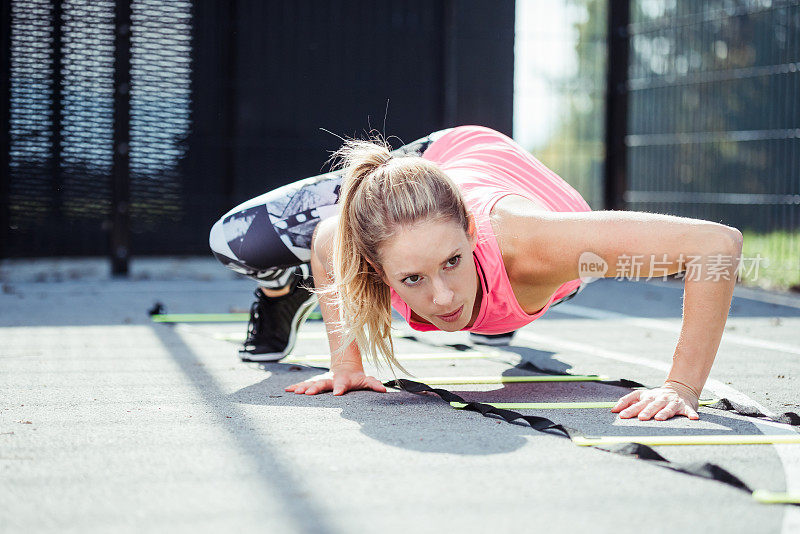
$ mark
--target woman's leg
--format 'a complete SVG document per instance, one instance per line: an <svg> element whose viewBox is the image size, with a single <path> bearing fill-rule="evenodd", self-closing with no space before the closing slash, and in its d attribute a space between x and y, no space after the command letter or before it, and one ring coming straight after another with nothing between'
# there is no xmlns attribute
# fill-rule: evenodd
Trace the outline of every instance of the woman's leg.
<svg viewBox="0 0 800 534"><path fill-rule="evenodd" d="M310 261L311 237L318 221L335 214L341 181L341 172L332 172L302 180L276 189L242 203L227 213L212 227L209 242L214 255L225 265L235 271L255 279L264 287L277 288L286 286L290 275L296 270L291 267Z"/></svg>
<svg viewBox="0 0 800 534"><path fill-rule="evenodd" d="M247 336L240 354L242 360L263 362L278 361L287 355L293 348L299 328L316 304L314 295L305 287L313 285L310 268L311 238L317 223L335 213L341 181L341 171L307 178L279 188L244 202L224 215L211 229L209 242L214 255L226 266L257 281L259 286L255 291L255 302L251 305Z"/></svg>

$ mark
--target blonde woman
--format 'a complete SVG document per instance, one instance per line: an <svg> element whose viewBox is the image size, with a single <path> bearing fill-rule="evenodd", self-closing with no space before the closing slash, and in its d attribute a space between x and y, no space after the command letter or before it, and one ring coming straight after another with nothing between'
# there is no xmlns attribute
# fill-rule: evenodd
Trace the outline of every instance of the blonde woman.
<svg viewBox="0 0 800 534"><path fill-rule="evenodd" d="M299 327L314 304L314 293L305 287L313 282L327 330L332 359L330 377L293 384L285 390L310 395L331 391L337 396L354 389L386 390L379 380L364 373L362 357L382 358L397 367L390 334L392 306L416 330L467 331L477 335L506 335L542 316L549 308L578 294L588 281L580 270L580 260L587 252L607 266L604 277L632 276L626 258L642 258L633 274L644 278L686 271L682 331L673 356L673 366L661 387L631 392L611 410L626 418L666 420L679 414L697 420L698 400L718 349L730 305L742 246L742 235L737 229L713 222L652 213L592 210L575 190L507 136L487 127L468 125L439 131L392 152L383 139L348 140L337 153L339 171L297 182L248 201L225 215L212 229L210 243L215 255L228 266L260 281L242 359L253 361L276 361L290 352Z"/></svg>

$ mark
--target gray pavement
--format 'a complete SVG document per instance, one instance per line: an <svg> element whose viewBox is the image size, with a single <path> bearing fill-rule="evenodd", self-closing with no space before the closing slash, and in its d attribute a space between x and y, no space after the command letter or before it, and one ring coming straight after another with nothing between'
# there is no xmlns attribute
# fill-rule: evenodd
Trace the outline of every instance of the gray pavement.
<svg viewBox="0 0 800 534"><path fill-rule="evenodd" d="M3 262L0 268L0 532L362 532L480 532L500 530L563 532L744 532L787 533L800 531L800 508L758 504L742 491L593 449L577 447L567 440L451 408L436 397L404 393L353 392L341 397L296 395L282 391L286 385L317 375L324 369L295 363L245 364L238 360L234 338L243 334L244 324L152 324L145 313L158 300L172 313L245 311L249 306L253 284L226 271L211 260L148 260L135 264L132 281L109 280L105 262ZM603 279L521 331L508 349L457 350L469 342L466 334L414 333L399 321L395 348L401 357L442 352L449 358L407 361L408 368L416 376L519 374L525 361L574 373L600 373L658 385L674 350L681 313L682 283L631 283ZM800 297L752 290L738 292L705 396L730 390L775 412L800 410ZM656 447L660 453L675 461L708 461L721 464L755 488L800 491L800 445ZM698 423L679 418L664 422L621 420L607 410L534 411L592 435L795 432L718 411L704 410ZM471 401L616 400L629 390L589 383L446 386ZM323 324L308 322L293 354L298 356L327 353ZM460 358L480 351L485 358Z"/></svg>

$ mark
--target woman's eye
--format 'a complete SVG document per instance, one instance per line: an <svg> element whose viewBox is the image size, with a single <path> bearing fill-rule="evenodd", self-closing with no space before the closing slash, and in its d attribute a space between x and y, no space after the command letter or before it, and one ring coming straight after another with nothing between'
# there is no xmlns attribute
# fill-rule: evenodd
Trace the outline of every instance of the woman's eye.
<svg viewBox="0 0 800 534"><path fill-rule="evenodd" d="M450 267L454 267L459 264L461 257L462 256L459 255L455 256L449 260L448 259L447 265Z"/></svg>
<svg viewBox="0 0 800 534"><path fill-rule="evenodd" d="M420 278L419 275L412 275L410 276L405 278L404 281L407 285L414 285L418 282Z"/></svg>

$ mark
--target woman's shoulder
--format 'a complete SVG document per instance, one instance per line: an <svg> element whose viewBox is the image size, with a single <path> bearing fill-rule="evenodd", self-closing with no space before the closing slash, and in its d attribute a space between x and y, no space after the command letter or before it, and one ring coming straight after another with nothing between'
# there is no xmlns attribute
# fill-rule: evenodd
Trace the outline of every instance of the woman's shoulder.
<svg viewBox="0 0 800 534"><path fill-rule="evenodd" d="M528 198L520 195L510 194L499 199L492 207L489 215L492 229L500 249L505 264L508 270L510 266L521 267L526 265L530 267L533 262L521 261L526 259L539 260L536 265L542 265L542 260L546 260L546 251L542 247L535 247L537 238L536 221L548 213L547 208Z"/></svg>
<svg viewBox="0 0 800 534"><path fill-rule="evenodd" d="M522 308L537 310L546 304L552 294L564 283L570 281L562 277L552 255L558 253L557 245L548 241L546 236L537 230L537 222L549 218L550 211L546 207L520 195L509 195L498 200L491 210L490 217L492 229L497 241L506 271L514 293Z"/></svg>

